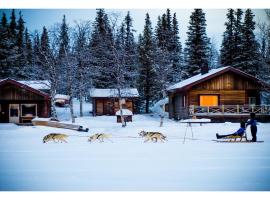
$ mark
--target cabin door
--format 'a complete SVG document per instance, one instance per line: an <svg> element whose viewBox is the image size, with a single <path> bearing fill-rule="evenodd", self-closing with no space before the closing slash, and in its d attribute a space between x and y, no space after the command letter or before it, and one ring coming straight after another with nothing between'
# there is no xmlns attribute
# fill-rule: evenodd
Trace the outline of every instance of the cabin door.
<svg viewBox="0 0 270 200"><path fill-rule="evenodd" d="M9 104L9 122L12 123L19 123L20 109L20 108L19 104Z"/></svg>

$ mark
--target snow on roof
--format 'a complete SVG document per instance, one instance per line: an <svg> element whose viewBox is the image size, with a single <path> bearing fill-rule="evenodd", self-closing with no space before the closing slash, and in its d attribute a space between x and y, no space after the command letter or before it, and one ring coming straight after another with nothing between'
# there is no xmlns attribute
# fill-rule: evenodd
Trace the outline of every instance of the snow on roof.
<svg viewBox="0 0 270 200"><path fill-rule="evenodd" d="M38 90L49 90L50 88L50 84L48 80L33 80L31 81L17 81L20 83L28 86Z"/></svg>
<svg viewBox="0 0 270 200"><path fill-rule="evenodd" d="M99 89L93 88L91 89L90 90L90 97L118 97L118 93L117 89ZM137 89L135 88L127 88L125 89L121 89L121 96L124 97L139 97L139 94Z"/></svg>
<svg viewBox="0 0 270 200"><path fill-rule="evenodd" d="M130 110L126 109L122 109L122 115L128 115L133 115L133 114ZM120 116L121 114L120 115L120 111L119 109L116 113L117 116Z"/></svg>
<svg viewBox="0 0 270 200"><path fill-rule="evenodd" d="M215 74L229 67L222 67L220 68L209 70L209 72L204 74L199 74L187 79L173 85L167 88L167 90L171 90L178 89L182 88L191 84L207 77Z"/></svg>
<svg viewBox="0 0 270 200"><path fill-rule="evenodd" d="M56 94L55 97L55 99L62 99L69 100L70 98L70 96L68 95L60 94Z"/></svg>

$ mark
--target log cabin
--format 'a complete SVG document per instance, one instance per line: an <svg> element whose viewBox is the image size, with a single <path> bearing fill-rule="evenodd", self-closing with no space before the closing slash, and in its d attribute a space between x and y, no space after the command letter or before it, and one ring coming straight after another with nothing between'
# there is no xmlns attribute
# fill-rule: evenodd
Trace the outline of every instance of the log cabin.
<svg viewBox="0 0 270 200"><path fill-rule="evenodd" d="M171 86L167 90L169 98L169 118L179 120L192 117L203 118L210 118L213 122L235 121L243 121L248 119L249 113L254 112L260 121L270 121L270 108L266 105L262 105L261 100L261 92L265 91L269 91L270 86L266 83L244 72L232 67L223 67L214 69L207 71L203 74L199 74Z"/></svg>
<svg viewBox="0 0 270 200"><path fill-rule="evenodd" d="M49 94L35 88L40 88L41 84L34 86L30 87L31 84L28 82L23 82L14 80L7 78L9 79L0 80L0 123L13 123L20 124L31 123L31 120L35 117L41 117L46 118L50 116L50 112L51 100Z"/></svg>
<svg viewBox="0 0 270 200"><path fill-rule="evenodd" d="M93 88L91 89L90 90L90 97L92 101L93 109L93 116L108 115L115 115L115 114L119 109L119 101L117 89L101 89ZM125 109L129 109L132 113L136 113L135 105L134 103L139 96L138 90L135 88L126 88L121 90L122 107Z"/></svg>

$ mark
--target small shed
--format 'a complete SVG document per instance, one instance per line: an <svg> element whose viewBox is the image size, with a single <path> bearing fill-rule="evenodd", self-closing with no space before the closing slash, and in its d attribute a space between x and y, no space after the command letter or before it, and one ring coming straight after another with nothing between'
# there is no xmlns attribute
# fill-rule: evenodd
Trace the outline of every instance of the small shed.
<svg viewBox="0 0 270 200"><path fill-rule="evenodd" d="M196 75L192 77L170 86L167 90L169 98L169 118L173 118L177 120L189 118L195 116L198 118L209 118L213 121L222 122L227 121L238 121L247 120L251 112L256 113L258 119L262 121L270 121L270 105L261 105L261 91L269 91L270 86L266 83L259 79L242 71L229 66L213 69L205 73Z"/></svg>
<svg viewBox="0 0 270 200"><path fill-rule="evenodd" d="M50 116L50 111L51 101L50 96L46 93L40 90L31 87L27 84L22 83L22 82L7 78L9 79L0 80L0 123L31 123L31 120L36 117L42 117L46 118Z"/></svg>
<svg viewBox="0 0 270 200"><path fill-rule="evenodd" d="M108 115L115 115L115 114L119 109L119 105L118 90L116 89L101 89L93 88L89 91L93 106L93 116ZM135 88L124 88L126 89L121 89L120 92L121 100L123 109L127 109L131 111L132 113L136 113L135 104L136 99L140 96L139 95L138 90Z"/></svg>
<svg viewBox="0 0 270 200"><path fill-rule="evenodd" d="M67 104L69 104L70 98L70 96L68 95L60 94L56 94L54 98L54 102L56 106L62 107L66 105Z"/></svg>
<svg viewBox="0 0 270 200"><path fill-rule="evenodd" d="M132 118L133 114L130 110L126 109L122 109L122 116L124 117L124 121L127 122L132 122ZM119 110L115 113L117 117L117 123L121 123L121 111Z"/></svg>

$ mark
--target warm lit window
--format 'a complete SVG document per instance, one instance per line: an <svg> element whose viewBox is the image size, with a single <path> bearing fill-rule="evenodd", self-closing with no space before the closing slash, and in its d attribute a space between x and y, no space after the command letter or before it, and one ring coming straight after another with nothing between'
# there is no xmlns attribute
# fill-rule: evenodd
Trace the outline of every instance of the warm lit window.
<svg viewBox="0 0 270 200"><path fill-rule="evenodd" d="M200 95L200 106L218 106L218 96L216 95Z"/></svg>

